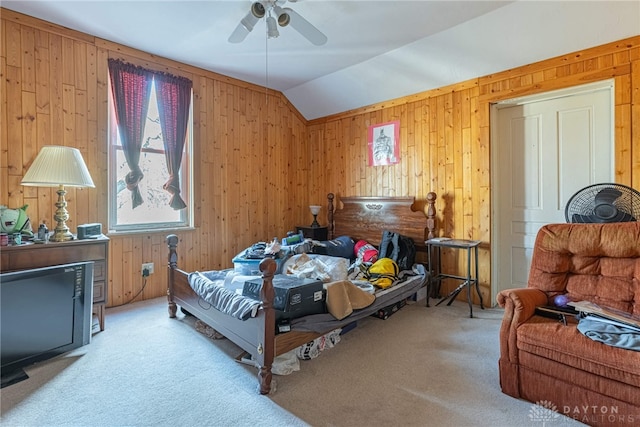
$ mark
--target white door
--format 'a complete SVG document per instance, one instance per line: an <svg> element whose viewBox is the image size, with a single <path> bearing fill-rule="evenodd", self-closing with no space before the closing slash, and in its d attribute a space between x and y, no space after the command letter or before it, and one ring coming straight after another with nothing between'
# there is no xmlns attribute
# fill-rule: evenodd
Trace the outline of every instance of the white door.
<svg viewBox="0 0 640 427"><path fill-rule="evenodd" d="M534 241L539 228L544 224L565 222L564 210L566 203L575 192L588 185L601 182L613 182L613 99L612 82L575 89L570 93L564 91L493 106L492 110L493 166L492 186L494 218L493 260L494 294L492 299L495 304L495 295L501 290L516 287L526 287Z"/></svg>

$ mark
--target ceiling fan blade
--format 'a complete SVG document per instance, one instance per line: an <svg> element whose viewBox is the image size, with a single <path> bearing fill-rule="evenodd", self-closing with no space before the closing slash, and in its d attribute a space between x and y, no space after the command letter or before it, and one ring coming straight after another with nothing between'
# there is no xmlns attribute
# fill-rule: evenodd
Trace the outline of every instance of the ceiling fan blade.
<svg viewBox="0 0 640 427"><path fill-rule="evenodd" d="M327 42L327 37L314 26L300 15L290 8L283 8L282 11L290 16L290 25L313 44L318 46L323 45Z"/></svg>
<svg viewBox="0 0 640 427"><path fill-rule="evenodd" d="M231 43L238 43L242 42L253 29L259 18L253 15L253 14L250 10L247 15L240 21L235 29L229 37L228 40Z"/></svg>

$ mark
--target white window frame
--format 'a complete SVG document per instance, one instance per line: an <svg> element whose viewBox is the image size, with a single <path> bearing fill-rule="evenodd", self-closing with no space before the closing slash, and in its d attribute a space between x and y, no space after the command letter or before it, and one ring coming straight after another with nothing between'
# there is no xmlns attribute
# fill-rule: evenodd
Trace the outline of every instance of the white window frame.
<svg viewBox="0 0 640 427"><path fill-rule="evenodd" d="M136 233L166 231L181 229L192 229L194 225L193 155L193 90L191 96L187 137L185 142L180 171L180 177L181 195L187 206L180 211L180 220L167 222L142 222L130 224L117 224L117 201L118 197L117 184L117 152L122 150L122 146L117 144L118 138L118 130L112 89L109 81L108 96L109 121L108 142L108 188L109 234ZM164 150L149 149L143 147L141 151L141 157L147 152L164 154ZM166 168L163 154L163 163L162 167ZM153 88L155 92L155 83Z"/></svg>

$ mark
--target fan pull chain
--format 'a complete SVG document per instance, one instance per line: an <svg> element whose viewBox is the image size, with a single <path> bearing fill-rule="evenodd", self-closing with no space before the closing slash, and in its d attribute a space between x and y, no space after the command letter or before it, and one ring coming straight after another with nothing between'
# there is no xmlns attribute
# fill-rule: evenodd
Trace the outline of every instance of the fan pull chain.
<svg viewBox="0 0 640 427"><path fill-rule="evenodd" d="M268 59L269 54L268 47L268 28L265 24L265 100L267 107L268 105L268 99L269 79L269 63Z"/></svg>

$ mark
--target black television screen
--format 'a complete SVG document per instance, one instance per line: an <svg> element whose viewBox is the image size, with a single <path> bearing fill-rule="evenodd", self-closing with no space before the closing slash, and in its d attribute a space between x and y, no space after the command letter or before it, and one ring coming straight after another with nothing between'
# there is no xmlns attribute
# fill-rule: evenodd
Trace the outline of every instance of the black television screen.
<svg viewBox="0 0 640 427"><path fill-rule="evenodd" d="M83 262L0 274L0 351L2 387L26 378L22 368L33 363L47 359L80 347L90 342L93 269L93 262Z"/></svg>

